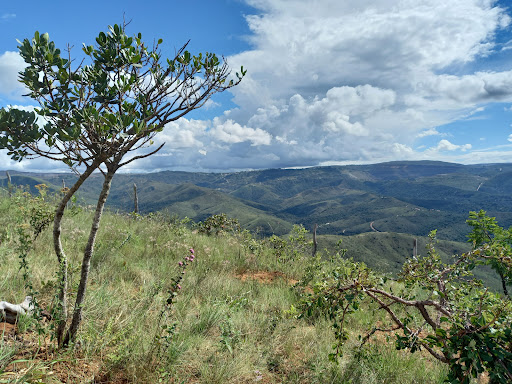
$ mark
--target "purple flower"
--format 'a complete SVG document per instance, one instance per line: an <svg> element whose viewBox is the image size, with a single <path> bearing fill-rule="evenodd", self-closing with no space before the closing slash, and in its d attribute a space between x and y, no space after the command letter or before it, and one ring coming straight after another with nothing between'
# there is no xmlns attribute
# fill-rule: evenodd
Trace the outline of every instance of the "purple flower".
<svg viewBox="0 0 512 384"><path fill-rule="evenodd" d="M178 264L180 265L178 266L183 266L183 262L180 261Z"/></svg>
<svg viewBox="0 0 512 384"><path fill-rule="evenodd" d="M190 248L189 251L191 254L194 254L194 249L192 248Z"/></svg>
<svg viewBox="0 0 512 384"><path fill-rule="evenodd" d="M182 288L181 285L177 284L177 288L180 289Z"/></svg>

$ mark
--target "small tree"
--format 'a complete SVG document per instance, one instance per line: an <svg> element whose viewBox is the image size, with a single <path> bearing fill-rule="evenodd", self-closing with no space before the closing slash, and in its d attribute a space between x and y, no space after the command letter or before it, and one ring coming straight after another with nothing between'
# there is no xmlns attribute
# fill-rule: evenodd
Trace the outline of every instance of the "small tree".
<svg viewBox="0 0 512 384"><path fill-rule="evenodd" d="M240 82L245 73L244 69L231 80L229 67L213 53L191 55L184 46L170 59L163 59L160 50L161 38L150 47L143 42L141 34L131 37L125 33L125 26L113 25L107 33L99 32L95 46L83 45L85 59L77 63L71 61L71 48L67 48L67 58L63 57L48 35L36 32L33 39L19 42L19 51L28 66L20 75L20 81L29 89L29 94L40 106L34 113L13 109L0 109L0 148L6 148L14 160L42 157L65 163L79 176L76 182L64 195L56 210L53 231L54 248L60 267L59 307L60 319L57 334L58 345L66 345L75 340L81 318L91 259L103 209L110 190L112 178L119 168L136 160L156 153L163 145L147 153L127 154L153 144L152 138L169 122L177 120L193 110L201 107L213 94L227 90ZM66 204L89 176L97 169L105 176L83 257L81 275L71 323L67 331L67 258L61 245L61 223ZM42 126L36 121L39 115L46 123Z"/></svg>
<svg viewBox="0 0 512 384"><path fill-rule="evenodd" d="M512 228L506 229L499 226L495 218L487 216L485 211L481 210L478 212L470 212L467 222L473 229L468 238L473 245L473 249L476 249L487 243L485 254L486 264L490 265L492 269L496 271L500 277L502 285L502 289L505 296L509 296L507 285L512 284L512 270L506 267L501 260L505 257L512 258Z"/></svg>
<svg viewBox="0 0 512 384"><path fill-rule="evenodd" d="M506 271L512 270L512 260L510 256L489 252L493 244L485 243L470 252L455 257L452 263L443 263L434 246L435 230L432 234L427 256L412 258L405 263L398 279L399 284L373 272L363 264L344 259L324 263L305 276L301 284L303 288L303 316L313 317L323 313L330 321L337 341L330 358L335 362L342 353L342 347L349 335L346 327L349 316L358 310L372 308L386 313L387 320L375 324L361 340L363 345L377 332L394 332L396 349L409 349L412 353L424 349L435 358L449 366L447 382L469 384L473 378L486 371L493 383L512 383L512 304L509 299L491 291L480 281L473 278L472 271L477 264L486 264L490 259ZM510 245L502 242L501 246L510 251Z"/></svg>

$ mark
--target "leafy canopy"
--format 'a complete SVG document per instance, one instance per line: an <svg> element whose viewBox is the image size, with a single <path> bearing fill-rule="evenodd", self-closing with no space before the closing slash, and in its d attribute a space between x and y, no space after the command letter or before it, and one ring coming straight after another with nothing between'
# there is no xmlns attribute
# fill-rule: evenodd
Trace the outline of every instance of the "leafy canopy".
<svg viewBox="0 0 512 384"><path fill-rule="evenodd" d="M228 66L212 53L193 55L183 46L172 59L163 59L160 50L161 38L149 48L143 41L140 33L135 36L127 36L124 26L115 25L109 27L108 33L100 32L94 45L84 45L82 49L86 56L80 63L72 60L69 46L65 58L48 35L36 32L33 38L19 43L19 52L28 66L20 74L20 80L30 92L26 95L37 101L40 107L36 109L35 113L13 109L0 109L0 148L6 148L13 160L39 156L61 161L73 168L83 164L90 165L95 160L107 163L116 163L121 166L141 156L136 156L124 163L120 161L125 154L152 143L152 138L168 123L203 105L215 92L221 92L237 84L246 73L243 69L232 79ZM46 122L38 125L37 120Z"/></svg>

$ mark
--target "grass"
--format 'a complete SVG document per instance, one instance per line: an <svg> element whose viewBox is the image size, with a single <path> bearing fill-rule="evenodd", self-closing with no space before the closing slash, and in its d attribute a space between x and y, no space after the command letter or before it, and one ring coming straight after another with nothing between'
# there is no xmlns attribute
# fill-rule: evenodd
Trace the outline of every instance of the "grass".
<svg viewBox="0 0 512 384"><path fill-rule="evenodd" d="M380 338L360 353L356 336L368 329L372 319L369 312L362 311L352 319L350 338L343 358L338 365L328 361L334 339L328 322L321 318L310 320L299 319L294 311L300 298L291 283L301 278L308 256L283 263L279 262L270 249L249 239L227 235L210 237L197 233L183 225L174 223L163 217L135 219L127 215L118 215L107 212L103 219L93 260L82 324L74 350L56 351L50 338L51 332L39 337L32 326L13 337L5 335L0 341L0 383L9 382L5 368L21 377L32 367L33 376L24 382L148 383L441 383L446 374L443 366L424 355L402 353ZM15 227L23 219L13 201L4 196L0 198L0 225L1 229L0 261L4 278L0 283L0 299L19 303L28 293L19 269ZM37 240L29 257L33 285L43 306L50 308L54 293L57 264L53 251L51 231L47 228ZM90 224L91 212L83 210L74 216L68 213L64 222L64 248L70 260L70 298L73 302L78 282L81 256ZM160 318L172 279L179 272L178 263L187 253L193 247L197 258L186 271L168 324L175 324L175 331L168 346L159 348L162 322ZM24 364L13 364L20 357L29 361Z"/></svg>

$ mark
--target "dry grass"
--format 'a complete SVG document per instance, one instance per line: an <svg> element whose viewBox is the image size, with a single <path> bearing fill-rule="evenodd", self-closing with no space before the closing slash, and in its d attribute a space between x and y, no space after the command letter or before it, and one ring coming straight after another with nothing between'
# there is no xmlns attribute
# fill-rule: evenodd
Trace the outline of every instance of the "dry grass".
<svg viewBox="0 0 512 384"><path fill-rule="evenodd" d="M0 383L23 379L29 383L256 383L362 383L352 372L375 383L441 383L444 376L444 368L417 355L406 355L384 345L385 359L379 358L379 349L369 350L362 364L352 352L356 346L356 336L364 330L369 318L363 314L355 318L352 338L347 347L347 353L339 365L329 363L327 356L334 341L328 322L322 319L310 322L297 318L293 308L298 306L299 297L292 287L300 278L307 258L283 263L278 262L271 250L261 245L254 249L254 241L248 248L248 239L228 236L210 237L196 233L181 225L171 225L163 219L138 219L107 213L104 217L92 263L83 321L74 350L56 351L51 336L50 324L45 324L47 334L39 336L30 320L18 332L11 328L3 334L0 346L15 352L4 372L0 369ZM0 284L0 299L17 302L27 294L19 269L14 227L23 219L13 204L3 197L0 201L0 223L5 229L0 248L0 262L5 279ZM51 233L47 229L38 239L29 259L34 287L43 306L50 307L54 293L57 265L52 250ZM64 247L70 259L70 296L73 300L78 280L81 255L92 213L83 211L72 218L69 214L64 223ZM178 263L192 246L196 251L196 260L187 270L167 324L175 324L175 332L167 349L159 349L155 342L162 333L160 317L172 279L178 272ZM22 363L12 363L18 359L27 360Z"/></svg>

